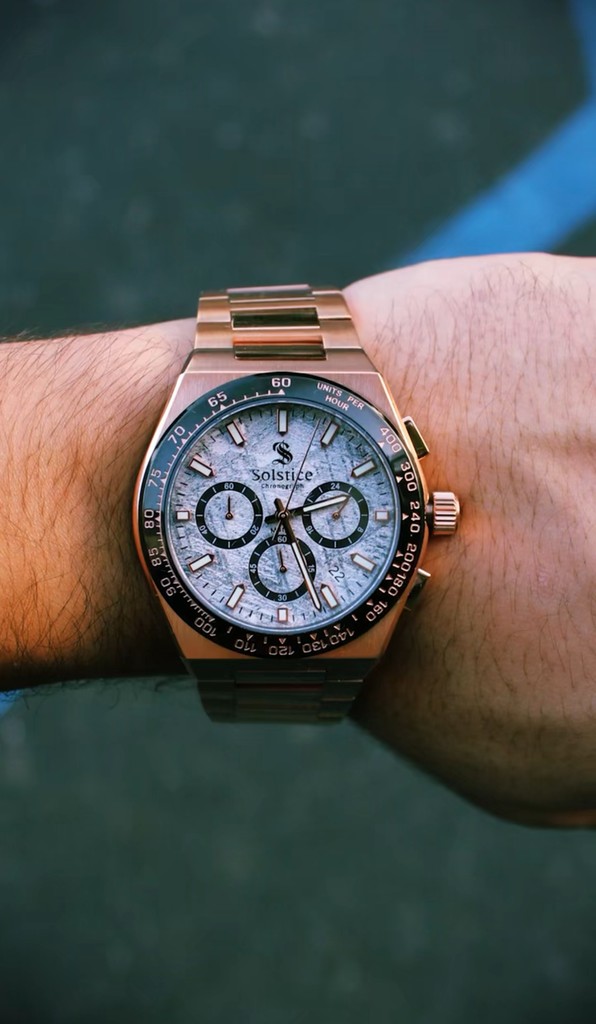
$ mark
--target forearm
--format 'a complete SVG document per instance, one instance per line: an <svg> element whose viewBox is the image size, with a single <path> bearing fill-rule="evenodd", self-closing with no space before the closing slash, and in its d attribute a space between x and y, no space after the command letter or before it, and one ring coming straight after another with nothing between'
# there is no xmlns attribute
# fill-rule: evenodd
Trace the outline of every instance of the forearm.
<svg viewBox="0 0 596 1024"><path fill-rule="evenodd" d="M8 342L0 346L0 431L4 454L3 521L3 557L0 563L0 689L7 690L50 682L101 676L155 674L182 671L173 644L154 605L134 551L130 527L132 492L138 467L168 393L194 341L194 321L180 321L136 329L43 341Z"/></svg>

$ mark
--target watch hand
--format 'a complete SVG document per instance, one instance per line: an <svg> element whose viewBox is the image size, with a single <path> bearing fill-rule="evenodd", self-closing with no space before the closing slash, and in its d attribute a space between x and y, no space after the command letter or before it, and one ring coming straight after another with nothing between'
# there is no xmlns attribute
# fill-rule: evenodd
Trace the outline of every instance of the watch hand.
<svg viewBox="0 0 596 1024"><path fill-rule="evenodd" d="M318 420L314 421L314 429L310 435L310 439L306 447L306 451L303 456L300 464L300 468L296 474L296 478L294 484L288 497L288 501L284 504L281 498L275 498L275 508L278 509L278 515L279 523L275 527L273 531L273 542L279 533L282 522L282 513L286 512L296 489L296 485L304 468L304 464L316 432L318 428Z"/></svg>
<svg viewBox="0 0 596 1024"><path fill-rule="evenodd" d="M294 481L294 485L292 488L287 501L284 507L284 511L285 513L294 495L296 489L296 485L304 468L304 463L306 462L306 458L310 450L314 436L318 428L318 420L315 420L314 425L314 429L310 435L310 439L307 444L305 453L300 464L300 468L296 474L296 478Z"/></svg>
<svg viewBox="0 0 596 1024"><path fill-rule="evenodd" d="M233 519L233 514L231 504L231 496L232 495L228 494L227 501L227 510L225 516L226 520L230 520Z"/></svg>
<svg viewBox="0 0 596 1024"><path fill-rule="evenodd" d="M275 502L279 514L283 516L278 525L278 529L283 525L287 533L291 548L299 568L308 592L312 600L316 610L320 610L322 606L311 580L307 565L299 545L293 528L289 520L286 516L282 500L276 497Z"/></svg>
<svg viewBox="0 0 596 1024"><path fill-rule="evenodd" d="M342 503L347 503L349 496L342 493L331 498L323 499L308 505L294 507L284 510L288 516L292 516L306 512L310 512ZM278 518L278 512L266 517L265 522L268 523L275 522Z"/></svg>
<svg viewBox="0 0 596 1024"><path fill-rule="evenodd" d="M336 511L332 513L332 519L337 520L339 519L349 499L349 494L345 499L341 505Z"/></svg>
<svg viewBox="0 0 596 1024"><path fill-rule="evenodd" d="M281 545L278 547L279 565L280 572L284 573L287 572L287 567L284 562L282 546Z"/></svg>
<svg viewBox="0 0 596 1024"><path fill-rule="evenodd" d="M341 504L343 508L349 499L350 496L342 493L331 498L323 499L295 511L310 512L335 505ZM334 513L335 516L340 513Z"/></svg>
<svg viewBox="0 0 596 1024"><path fill-rule="evenodd" d="M290 545L295 557L307 588L316 610L321 610L321 604L312 582L304 557L296 540L294 540Z"/></svg>

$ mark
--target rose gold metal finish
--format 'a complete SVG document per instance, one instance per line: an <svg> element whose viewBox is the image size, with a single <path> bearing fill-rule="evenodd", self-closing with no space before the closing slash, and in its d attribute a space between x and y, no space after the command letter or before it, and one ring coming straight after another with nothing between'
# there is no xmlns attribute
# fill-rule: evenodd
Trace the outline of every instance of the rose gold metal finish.
<svg viewBox="0 0 596 1024"><path fill-rule="evenodd" d="M443 536L450 535L456 532L460 515L460 505L456 495L451 492L439 492L437 491L432 494L430 503L431 525L433 536Z"/></svg>
<svg viewBox="0 0 596 1024"><path fill-rule="evenodd" d="M296 285L267 288L231 289L225 292L208 293L200 298L197 319L197 349L202 352L231 348L236 359L309 359L326 360L328 348L360 349L360 345L343 294L336 289L326 288L311 289L306 285Z"/></svg>

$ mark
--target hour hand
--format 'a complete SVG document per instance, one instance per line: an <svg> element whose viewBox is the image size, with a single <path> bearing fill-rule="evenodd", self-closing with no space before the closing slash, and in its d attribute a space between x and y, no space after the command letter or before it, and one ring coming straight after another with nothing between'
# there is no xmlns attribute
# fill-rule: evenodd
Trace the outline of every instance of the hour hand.
<svg viewBox="0 0 596 1024"><path fill-rule="evenodd" d="M297 512L305 512L309 513L324 508L346 503L350 496L349 494L339 493L332 497L326 498L301 507L295 510L290 510Z"/></svg>
<svg viewBox="0 0 596 1024"><path fill-rule="evenodd" d="M343 493L339 493L331 497L319 500L308 505L298 506L286 510L286 515L290 516L294 516L305 512L309 513L321 509L334 506L345 502L349 496ZM279 513L277 512L265 518L265 523L273 523L278 519Z"/></svg>

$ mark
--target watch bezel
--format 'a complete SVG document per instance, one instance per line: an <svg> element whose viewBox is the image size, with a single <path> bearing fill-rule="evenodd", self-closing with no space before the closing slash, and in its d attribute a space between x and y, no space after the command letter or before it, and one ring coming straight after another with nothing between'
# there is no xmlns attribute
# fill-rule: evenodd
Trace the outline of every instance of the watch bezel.
<svg viewBox="0 0 596 1024"><path fill-rule="evenodd" d="M206 392L191 403L170 423L151 451L138 490L138 533L142 557L156 592L182 621L198 634L229 650L258 657L306 657L332 651L354 640L371 629L399 602L410 586L425 543L426 533L424 486L417 459L404 437L404 431L353 390L319 375L275 371L239 377ZM162 531L161 504L168 491L168 482L183 453L216 418L266 398L270 400L283 396L284 401L303 401L338 412L367 434L395 480L403 516L396 547L384 578L362 604L334 622L300 633L259 632L231 623L200 602L179 575L169 551L165 527ZM418 502L418 520L412 520L412 502Z"/></svg>

